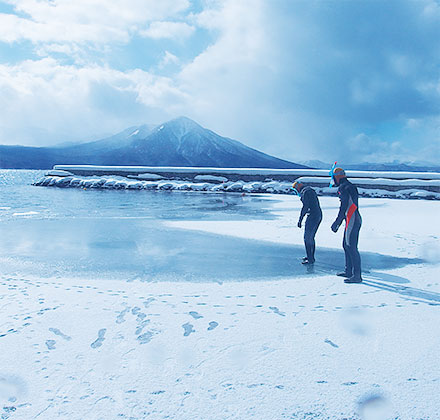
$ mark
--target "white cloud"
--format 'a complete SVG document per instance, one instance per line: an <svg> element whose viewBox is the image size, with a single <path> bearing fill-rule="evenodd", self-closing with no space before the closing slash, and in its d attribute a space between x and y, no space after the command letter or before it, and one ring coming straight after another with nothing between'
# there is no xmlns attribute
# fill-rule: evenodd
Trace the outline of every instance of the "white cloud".
<svg viewBox="0 0 440 420"><path fill-rule="evenodd" d="M0 14L0 40L8 42L23 40L29 40L34 43L47 42L54 43L65 42L90 43L127 42L130 38L131 34L141 29L148 22L173 16L187 9L189 5L189 0L111 0L71 0L11 0L15 10L27 17L5 14Z"/></svg>
<svg viewBox="0 0 440 420"><path fill-rule="evenodd" d="M175 55L169 52L170 51L165 51L165 52L159 64L159 68L164 68L169 65L173 65L172 64L176 65L180 63L180 59Z"/></svg>
<svg viewBox="0 0 440 420"><path fill-rule="evenodd" d="M0 105L2 112L0 124L3 128L3 137L0 142L4 144L48 144L68 139L75 140L88 137L93 133L112 133L135 123L161 121L167 118L174 109L169 104L179 104L187 98L173 83L171 79L154 75L138 69L124 72L105 67L97 66L82 67L61 65L54 59L47 58L36 61L29 60L14 66L0 65ZM39 127L43 129L44 139L35 131L29 132L29 127Z"/></svg>
<svg viewBox="0 0 440 420"><path fill-rule="evenodd" d="M193 34L196 28L184 22L157 21L151 23L148 29L140 31L139 34L144 37L148 37L154 39L177 39L181 40L187 38Z"/></svg>
<svg viewBox="0 0 440 420"><path fill-rule="evenodd" d="M432 1L391 1L385 9L376 2L336 2L331 8L328 2L301 2L258 0L214 0L206 3L208 7L193 18L197 25L219 35L216 41L184 68L176 79L191 99L191 115L222 134L239 139L252 146L288 159L336 159L348 152L356 159L402 156L406 154L422 154L422 146L410 153L416 143L427 144L433 137L433 127L426 117L438 113L439 96L437 88L439 75L433 63L438 63L437 45L433 41L440 26L440 22L432 12L427 20L425 6L435 7ZM417 133L405 132L405 122L409 117L423 120L423 130ZM363 145L358 138L349 148L349 143L361 130L379 133ZM398 16L392 24L388 19L390 9Z"/></svg>
<svg viewBox="0 0 440 420"><path fill-rule="evenodd" d="M244 134L252 123L253 118L260 118L259 111L264 106L256 100L260 87L265 84L264 80L256 80L273 64L267 61L267 47L265 35L264 8L264 0L227 0L220 2L210 2L211 7L206 9L194 18L198 25L218 34L217 40L191 62L185 66L177 77L177 81L192 99L190 108L192 117L199 119L212 128L220 131L224 134L249 142L251 136ZM245 113L247 118L241 118L240 113ZM228 130L221 130L222 126Z"/></svg>
<svg viewBox="0 0 440 420"><path fill-rule="evenodd" d="M367 105L374 104L376 100L378 100L385 90L386 91L389 87L387 81L373 75L372 75L366 79L362 81L356 78L352 80L351 85L350 83L351 99L354 104Z"/></svg>
<svg viewBox="0 0 440 420"><path fill-rule="evenodd" d="M360 133L346 141L346 154L342 156L345 161L355 163L364 161L369 162L379 162L377 163L389 162L396 159L403 159L408 156L408 152L400 141L384 141L382 138L368 135L364 133Z"/></svg>

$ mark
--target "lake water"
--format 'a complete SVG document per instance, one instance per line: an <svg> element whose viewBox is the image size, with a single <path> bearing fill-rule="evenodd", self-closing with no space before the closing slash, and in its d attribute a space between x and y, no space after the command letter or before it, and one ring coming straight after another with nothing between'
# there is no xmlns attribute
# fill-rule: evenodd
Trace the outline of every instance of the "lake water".
<svg viewBox="0 0 440 420"><path fill-rule="evenodd" d="M230 220L269 219L274 217L269 210L271 201L266 198L236 194L195 193L189 192L60 189L31 186L33 182L43 176L44 171L0 170L0 267L2 274L37 275L41 277L64 276L115 278L126 280L140 279L149 281L168 280L218 281L263 278L288 275L291 271L292 260L285 257L292 252L292 248L211 234L167 228L163 224L163 220Z"/></svg>

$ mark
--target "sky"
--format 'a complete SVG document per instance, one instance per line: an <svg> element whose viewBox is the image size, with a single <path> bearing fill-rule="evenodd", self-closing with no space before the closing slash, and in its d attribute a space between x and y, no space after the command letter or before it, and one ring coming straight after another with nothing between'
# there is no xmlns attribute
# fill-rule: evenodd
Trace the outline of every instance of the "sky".
<svg viewBox="0 0 440 420"><path fill-rule="evenodd" d="M0 0L0 144L44 146L73 141L95 140L144 123L157 124L183 115L218 133L275 156L294 161L313 160L355 162L419 161L440 165L440 0L71 0Z"/></svg>

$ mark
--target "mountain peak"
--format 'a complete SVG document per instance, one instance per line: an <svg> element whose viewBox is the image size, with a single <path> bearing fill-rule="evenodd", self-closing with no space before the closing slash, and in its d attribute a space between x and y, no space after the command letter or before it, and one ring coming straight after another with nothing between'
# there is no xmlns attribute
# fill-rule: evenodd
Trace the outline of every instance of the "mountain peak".
<svg viewBox="0 0 440 420"><path fill-rule="evenodd" d="M200 125L193 120L189 118L184 116L180 116L165 123L162 125L176 126L187 129L189 131L195 129L203 128Z"/></svg>
<svg viewBox="0 0 440 420"><path fill-rule="evenodd" d="M179 116L167 122L167 123L186 124L196 126L201 126L193 120L185 116Z"/></svg>
<svg viewBox="0 0 440 420"><path fill-rule="evenodd" d="M180 139L189 133L199 132L201 130L205 130L201 126L194 121L187 117L181 116L180 117L173 119L162 124L156 127L155 131L158 132L165 130L168 134L172 133L176 138Z"/></svg>

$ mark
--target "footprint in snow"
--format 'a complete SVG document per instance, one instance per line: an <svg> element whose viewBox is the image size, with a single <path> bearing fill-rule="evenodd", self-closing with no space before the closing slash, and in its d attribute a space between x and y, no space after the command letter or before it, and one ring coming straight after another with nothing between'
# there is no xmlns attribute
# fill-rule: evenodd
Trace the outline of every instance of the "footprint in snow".
<svg viewBox="0 0 440 420"><path fill-rule="evenodd" d="M189 323L186 323L181 326L184 328L184 335L185 337L190 335L192 333L196 331L193 329L193 325Z"/></svg>
<svg viewBox="0 0 440 420"><path fill-rule="evenodd" d="M147 319L139 323L136 329L135 334L137 335L141 334L146 325L148 325L150 322L151 321Z"/></svg>
<svg viewBox="0 0 440 420"><path fill-rule="evenodd" d="M281 316L285 316L285 312L280 311L279 308L272 306L268 308L271 309L274 313L279 315Z"/></svg>
<svg viewBox="0 0 440 420"><path fill-rule="evenodd" d="M138 340L140 344L145 344L151 341L152 338L154 334L150 331L148 331L138 336L137 339Z"/></svg>
<svg viewBox="0 0 440 420"><path fill-rule="evenodd" d="M71 337L61 332L59 329L55 328L49 328L49 331L53 332L54 334L59 336L66 340L66 341L70 341L71 339Z"/></svg>
<svg viewBox="0 0 440 420"><path fill-rule="evenodd" d="M127 308L125 309L119 313L116 319L116 323L119 324L125 322L125 318L124 318L126 314L129 310L129 308Z"/></svg>
<svg viewBox="0 0 440 420"><path fill-rule="evenodd" d="M195 319L199 319L204 317L197 312L195 311L190 311L189 314L190 315Z"/></svg>
<svg viewBox="0 0 440 420"><path fill-rule="evenodd" d="M209 326L207 330L209 331L215 329L219 324L215 321L211 321L209 324Z"/></svg>
<svg viewBox="0 0 440 420"><path fill-rule="evenodd" d="M331 346L335 348L339 348L339 346L331 341L332 340L326 339L325 338L324 342L331 345Z"/></svg>
<svg viewBox="0 0 440 420"><path fill-rule="evenodd" d="M102 344L105 338L106 329L104 328L105 329L100 329L98 332L98 338L92 343L89 345L94 349L99 347L103 345Z"/></svg>
<svg viewBox="0 0 440 420"><path fill-rule="evenodd" d="M137 315L136 321L138 322L142 322L147 316L146 314L142 312L138 312Z"/></svg>
<svg viewBox="0 0 440 420"><path fill-rule="evenodd" d="M48 349L51 350L55 349L55 347L56 341L54 340L46 340L46 343L45 343Z"/></svg>
<svg viewBox="0 0 440 420"><path fill-rule="evenodd" d="M150 304L151 303L156 300L154 299L156 298L149 297L151 298L149 298L145 301L143 303L146 309L147 308L148 308Z"/></svg>

